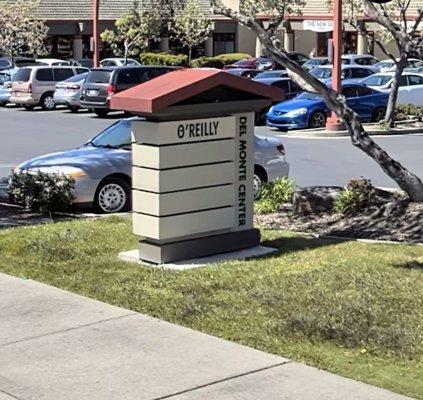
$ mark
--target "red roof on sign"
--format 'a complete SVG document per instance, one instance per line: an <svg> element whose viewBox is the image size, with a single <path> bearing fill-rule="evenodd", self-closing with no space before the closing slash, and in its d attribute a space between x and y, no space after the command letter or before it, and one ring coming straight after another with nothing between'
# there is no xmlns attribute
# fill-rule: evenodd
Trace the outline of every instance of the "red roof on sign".
<svg viewBox="0 0 423 400"><path fill-rule="evenodd" d="M256 95L274 101L279 101L284 99L284 94L281 89L230 74L221 70L209 68L189 68L178 70L165 74L139 85L114 95L111 100L111 109L125 110L143 113L156 113L167 107L185 100L219 86L224 86L239 91Z"/></svg>

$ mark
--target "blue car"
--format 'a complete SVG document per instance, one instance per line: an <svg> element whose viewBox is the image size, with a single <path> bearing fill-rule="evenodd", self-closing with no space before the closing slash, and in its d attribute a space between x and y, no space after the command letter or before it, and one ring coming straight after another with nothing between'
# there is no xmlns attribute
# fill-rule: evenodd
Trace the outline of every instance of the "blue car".
<svg viewBox="0 0 423 400"><path fill-rule="evenodd" d="M331 114L321 95L308 92L303 92L293 99L279 103L273 106L266 115L266 121L268 126L275 127L281 130L286 130L310 128L319 128L325 126L327 117ZM352 84L342 83L342 93L345 97L348 106L356 112L361 121L365 122L374 121L379 121L384 118L389 95L372 89L359 84Z"/></svg>

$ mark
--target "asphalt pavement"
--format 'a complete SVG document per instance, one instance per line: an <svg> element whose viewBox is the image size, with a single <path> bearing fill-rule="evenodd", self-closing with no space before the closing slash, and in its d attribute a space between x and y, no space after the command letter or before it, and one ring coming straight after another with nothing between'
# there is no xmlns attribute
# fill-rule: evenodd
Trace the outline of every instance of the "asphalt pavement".
<svg viewBox="0 0 423 400"><path fill-rule="evenodd" d="M123 117L123 113L115 113L103 119L84 111L74 114L62 108L51 112L35 111L29 112L22 109L8 107L0 109L0 177L6 177L12 168L29 158L52 152L73 148L84 143L119 118ZM291 168L291 176L299 186L320 185L344 185L350 178L362 176L370 178L375 185L386 187L395 187L395 183L385 175L378 165L365 154L352 146L349 138L304 138L290 136L282 138ZM395 136L379 136L374 139L395 158L416 174L423 178L423 134ZM281 136L280 132L263 126L256 128L256 133L262 136Z"/></svg>

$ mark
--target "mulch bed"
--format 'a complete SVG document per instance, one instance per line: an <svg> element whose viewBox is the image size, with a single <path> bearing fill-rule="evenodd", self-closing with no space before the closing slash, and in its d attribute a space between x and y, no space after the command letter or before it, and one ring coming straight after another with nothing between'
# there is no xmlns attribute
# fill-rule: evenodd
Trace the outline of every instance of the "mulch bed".
<svg viewBox="0 0 423 400"><path fill-rule="evenodd" d="M280 229L291 230L325 236L334 236L346 238L371 239L415 243L423 243L423 203L409 203L397 209L387 209L371 207L365 210L358 215L346 216L329 212L324 212L316 214L311 214L304 216L294 215L291 204L288 203L281 206L279 212L265 215L255 215L255 224L261 226L271 229Z"/></svg>

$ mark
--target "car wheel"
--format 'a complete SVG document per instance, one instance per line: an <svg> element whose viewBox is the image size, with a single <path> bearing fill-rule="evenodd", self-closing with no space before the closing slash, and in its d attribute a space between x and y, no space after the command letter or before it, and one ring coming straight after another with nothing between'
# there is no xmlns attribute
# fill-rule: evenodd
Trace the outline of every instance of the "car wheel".
<svg viewBox="0 0 423 400"><path fill-rule="evenodd" d="M27 111L32 111L34 108L34 106L32 105L23 105L23 108Z"/></svg>
<svg viewBox="0 0 423 400"><path fill-rule="evenodd" d="M114 213L122 211L128 211L131 206L131 189L129 184L124 180L120 178L106 178L101 182L96 191L94 201L94 207L97 212L104 213Z"/></svg>
<svg viewBox="0 0 423 400"><path fill-rule="evenodd" d="M79 111L78 110L81 108L77 106L68 106L68 110L69 109L71 113L75 113Z"/></svg>
<svg viewBox="0 0 423 400"><path fill-rule="evenodd" d="M377 107L373 112L372 117L372 121L374 122L378 122L384 119L385 117L386 112L386 108L384 107Z"/></svg>
<svg viewBox="0 0 423 400"><path fill-rule="evenodd" d="M109 111L110 110L104 109L94 109L94 113L99 117L106 117L108 115Z"/></svg>
<svg viewBox="0 0 423 400"><path fill-rule="evenodd" d="M46 93L41 97L40 101L40 105L43 110L48 111L55 109L55 104L54 100L53 93L49 92L50 93Z"/></svg>
<svg viewBox="0 0 423 400"><path fill-rule="evenodd" d="M7 102L2 101L1 103L0 101L0 106L5 107L7 103Z"/></svg>
<svg viewBox="0 0 423 400"><path fill-rule="evenodd" d="M261 198L261 194L264 183L266 183L266 178L263 173L260 170L256 169L254 170L253 185L253 192L254 200L258 200Z"/></svg>
<svg viewBox="0 0 423 400"><path fill-rule="evenodd" d="M308 126L310 128L320 128L325 126L326 122L326 116L323 112L319 111L317 111L312 114L309 119Z"/></svg>

